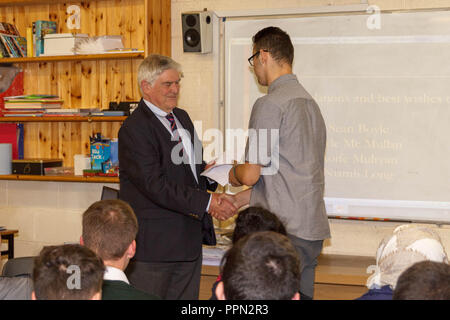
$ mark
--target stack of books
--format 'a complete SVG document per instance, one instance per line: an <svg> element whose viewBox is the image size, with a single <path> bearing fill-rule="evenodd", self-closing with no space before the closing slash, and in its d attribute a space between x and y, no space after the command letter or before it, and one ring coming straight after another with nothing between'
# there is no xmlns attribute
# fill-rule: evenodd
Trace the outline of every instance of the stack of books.
<svg viewBox="0 0 450 320"><path fill-rule="evenodd" d="M2 112L4 116L41 116L45 114L48 108L49 109L61 108L64 101L57 96L51 95L25 95L21 96L4 97L5 111Z"/></svg>

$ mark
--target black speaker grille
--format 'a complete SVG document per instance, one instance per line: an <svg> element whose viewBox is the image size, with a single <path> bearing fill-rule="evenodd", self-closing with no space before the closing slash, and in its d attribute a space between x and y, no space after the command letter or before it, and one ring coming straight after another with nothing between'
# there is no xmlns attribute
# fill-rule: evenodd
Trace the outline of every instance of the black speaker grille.
<svg viewBox="0 0 450 320"><path fill-rule="evenodd" d="M184 37L184 39L187 45L192 47L196 47L199 44L200 40L200 35L198 31L194 29L189 29L185 32Z"/></svg>
<svg viewBox="0 0 450 320"><path fill-rule="evenodd" d="M196 16L192 15L188 15L187 17L186 15L186 20L185 20L187 25L190 27L192 27L196 25L197 24L197 20Z"/></svg>

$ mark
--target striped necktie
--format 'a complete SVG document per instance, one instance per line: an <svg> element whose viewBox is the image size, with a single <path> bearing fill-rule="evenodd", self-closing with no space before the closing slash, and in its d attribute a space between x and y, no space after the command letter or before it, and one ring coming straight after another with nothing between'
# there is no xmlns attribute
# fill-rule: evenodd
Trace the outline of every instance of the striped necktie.
<svg viewBox="0 0 450 320"><path fill-rule="evenodd" d="M173 133L177 130L177 128L173 113L169 113L166 115L166 119L170 122L170 126ZM182 143L181 136L178 131L178 142L181 143ZM181 157L183 154L183 146L180 152Z"/></svg>

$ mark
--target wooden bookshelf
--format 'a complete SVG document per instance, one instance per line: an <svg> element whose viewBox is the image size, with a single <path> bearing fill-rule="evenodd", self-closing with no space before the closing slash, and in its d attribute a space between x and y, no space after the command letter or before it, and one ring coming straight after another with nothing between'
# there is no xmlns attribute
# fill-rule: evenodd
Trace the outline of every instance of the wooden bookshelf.
<svg viewBox="0 0 450 320"><path fill-rule="evenodd" d="M67 33L72 32L88 34L90 37L108 35L122 35L124 48L135 48L139 51L88 55L48 56L19 58L1 58L0 63L17 65L24 73L24 95L33 94L47 94L58 95L64 102L63 108L97 108L103 110L108 109L111 102L140 101L141 95L137 78L137 71L140 64L145 57L153 53L171 56L171 0L93 0L68 2L64 0L0 0L0 21L14 24L22 36L26 35L26 31L36 20L47 20L57 22L57 33ZM126 117L111 117L93 116L89 117L69 116L44 116L40 117L0 117L0 122L24 123L24 158L62 158L64 167L73 167L75 154L90 154L90 138L100 132L105 138L117 138L118 132ZM68 5L77 5L80 9L80 28L76 30L67 27L68 12ZM55 181L82 181L95 182L99 178L65 177L28 177L8 179L31 179Z"/></svg>
<svg viewBox="0 0 450 320"><path fill-rule="evenodd" d="M13 122L17 123L26 122L121 122L125 120L127 116L91 116L87 117L79 116L39 116L35 117L0 117L0 122Z"/></svg>
<svg viewBox="0 0 450 320"><path fill-rule="evenodd" d="M33 181L43 181L66 182L81 182L86 183L84 182L93 183L119 183L119 177L107 177L95 176L91 177L75 176L69 176L65 175L61 176L51 176L29 175L17 175L11 174L13 175L0 175L0 180L10 180Z"/></svg>
<svg viewBox="0 0 450 320"><path fill-rule="evenodd" d="M51 3L66 2L66 0L0 0L0 6L23 5L34 5L46 3Z"/></svg>
<svg viewBox="0 0 450 320"><path fill-rule="evenodd" d="M101 54L79 55L50 56L31 57L21 58L0 58L0 63L34 63L51 62L74 61L89 61L102 60L125 59L140 59L144 58L144 52L126 52L122 53L111 53Z"/></svg>

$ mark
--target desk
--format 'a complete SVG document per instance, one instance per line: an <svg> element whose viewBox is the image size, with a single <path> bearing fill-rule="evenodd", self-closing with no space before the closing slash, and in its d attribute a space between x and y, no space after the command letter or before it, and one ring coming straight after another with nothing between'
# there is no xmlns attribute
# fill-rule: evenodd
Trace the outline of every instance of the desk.
<svg viewBox="0 0 450 320"><path fill-rule="evenodd" d="M2 230L4 231L0 231L1 239L2 240L7 240L8 242L8 249L3 251L1 251L1 255L7 255L9 260L14 258L14 235L18 233L18 230Z"/></svg>

